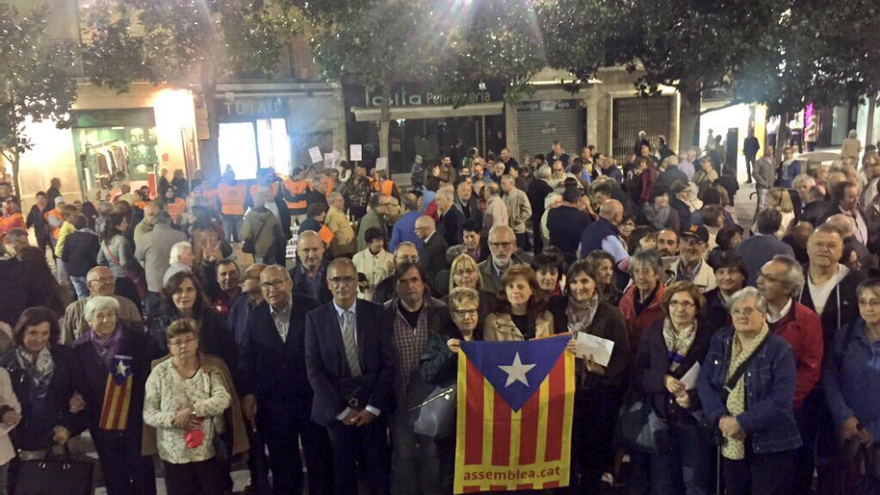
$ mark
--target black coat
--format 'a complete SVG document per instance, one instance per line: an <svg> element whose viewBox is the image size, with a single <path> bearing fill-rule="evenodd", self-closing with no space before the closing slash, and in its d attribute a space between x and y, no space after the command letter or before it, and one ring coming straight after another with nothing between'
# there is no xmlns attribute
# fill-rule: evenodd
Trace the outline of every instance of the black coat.
<svg viewBox="0 0 880 495"><path fill-rule="evenodd" d="M148 338L144 333L127 327L121 327L122 339L118 354L132 357L132 388L126 432L140 436L142 432L142 419L146 380L151 370L151 363L149 353ZM96 430L100 423L107 379L110 371L89 340L84 336L76 342L74 349L83 377L82 386L79 390L88 406L86 412L90 430Z"/></svg>
<svg viewBox="0 0 880 495"><path fill-rule="evenodd" d="M100 240L97 234L79 230L70 234L66 237L62 251L61 260L65 262L69 276L74 277L86 277L89 270L97 265L97 257L100 250Z"/></svg>
<svg viewBox="0 0 880 495"><path fill-rule="evenodd" d="M465 220L464 214L455 207L450 207L439 219L436 225L437 232L444 238L448 246L454 246L463 244L463 227Z"/></svg>
<svg viewBox="0 0 880 495"><path fill-rule="evenodd" d="M38 407L37 401L33 396L35 392L33 382L27 378L23 369L18 363L14 349L0 359L0 365L8 371L15 394L21 404L22 420L10 433L15 448L32 451L46 449L51 445L54 426L64 426L72 437L84 431L86 426L86 415L84 411L76 414L70 413L69 401L75 391L82 390L82 372L73 350L62 345L52 345L51 352L54 363L54 373L48 387L48 391L42 406Z"/></svg>
<svg viewBox="0 0 880 495"><path fill-rule="evenodd" d="M244 385L238 373L238 352L234 337L228 326L227 319L214 310L209 308L204 309L200 318L199 347L200 352L220 357L233 375L234 382L237 390ZM166 313L152 320L149 326L150 353L151 361L169 355L166 333L167 326L177 320L180 316Z"/></svg>
<svg viewBox="0 0 880 495"><path fill-rule="evenodd" d="M465 206L462 205L459 198L456 193L455 199L453 204L455 208L462 212L465 220L471 220L476 224L478 228L481 227L483 218L483 213L480 207L479 201L476 196L472 194Z"/></svg>
<svg viewBox="0 0 880 495"><path fill-rule="evenodd" d="M697 363L702 363L706 356L712 334L706 324L698 321L696 336L682 363L674 372L669 372L668 350L662 334L664 320L659 320L644 331L634 363L633 376L634 385L651 397L655 411L664 419L693 424L696 422L693 417L680 407L665 386L665 376L670 375L679 379ZM688 392L691 404L690 410L700 410L700 404L696 389Z"/></svg>
<svg viewBox="0 0 880 495"><path fill-rule="evenodd" d="M426 273L429 283L435 280L438 273L443 270L450 268L446 260L446 250L450 247L438 230L425 243L420 254L419 263Z"/></svg>
<svg viewBox="0 0 880 495"><path fill-rule="evenodd" d="M573 263L577 258L576 254L580 245L582 234L592 223L592 218L589 214L572 207L563 205L550 211L547 215L547 228L549 232L549 244L557 247L564 252L566 263Z"/></svg>
<svg viewBox="0 0 880 495"><path fill-rule="evenodd" d="M731 318L728 310L721 299L720 294L720 289L717 288L705 293L706 307L704 319L707 328L711 329L713 332L732 324Z"/></svg>
<svg viewBox="0 0 880 495"><path fill-rule="evenodd" d="M355 306L358 355L362 376L358 379L351 378L345 353L342 334L336 309L333 303L324 304L306 315L305 360L309 382L314 392L311 414L311 419L320 425L329 426L337 424L336 416L350 406L349 399L356 399L358 407L372 406L388 417L393 411L393 374L394 358L391 340L391 327L381 324L383 309L381 305L358 299Z"/></svg>
<svg viewBox="0 0 880 495"><path fill-rule="evenodd" d="M300 419L308 419L311 411L312 391L308 381L306 366L306 314L320 306L318 301L307 296L293 295L289 329L286 340L282 341L275 325L270 306L265 302L252 309L248 317L248 332L239 350L239 367L242 378L241 395L255 394L258 403L293 408Z"/></svg>
<svg viewBox="0 0 880 495"><path fill-rule="evenodd" d="M42 292L33 277L29 275L26 267L16 257L6 260L0 259L0 287L2 287L2 297L0 297L0 322L5 322L14 328L22 313L28 308L42 305L46 303L41 296Z"/></svg>
<svg viewBox="0 0 880 495"><path fill-rule="evenodd" d="M545 210L545 201L547 196L553 192L553 187L544 180L536 179L528 186L527 194L533 213L532 218L534 225L539 225L542 216Z"/></svg>

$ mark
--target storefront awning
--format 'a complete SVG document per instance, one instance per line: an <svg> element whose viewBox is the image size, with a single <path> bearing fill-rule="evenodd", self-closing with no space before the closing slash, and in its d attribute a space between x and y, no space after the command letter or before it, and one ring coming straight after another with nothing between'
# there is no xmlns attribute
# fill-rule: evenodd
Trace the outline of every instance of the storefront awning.
<svg viewBox="0 0 880 495"><path fill-rule="evenodd" d="M391 107L391 120L406 119L430 119L464 117L499 115L503 113L503 102L493 102L489 103L476 103L456 108L449 106L433 106ZM376 122L380 120L380 108L373 108L353 107L352 110L358 122Z"/></svg>

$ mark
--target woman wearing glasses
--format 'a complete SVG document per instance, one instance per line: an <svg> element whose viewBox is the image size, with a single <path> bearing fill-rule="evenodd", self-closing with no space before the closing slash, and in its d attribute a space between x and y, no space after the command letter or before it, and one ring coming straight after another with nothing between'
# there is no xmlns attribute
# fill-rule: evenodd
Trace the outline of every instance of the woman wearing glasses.
<svg viewBox="0 0 880 495"><path fill-rule="evenodd" d="M682 379L705 359L713 330L701 321L706 301L697 287L689 282L676 282L667 287L661 302L664 318L650 326L644 333L634 362L633 385L648 396L656 413L665 420L668 430L668 444L657 455L634 454L634 464L637 457L649 467L650 480L634 476L631 481L641 486L650 484L653 495L685 494L690 495L705 495L708 491L711 450L692 412L701 408L695 387Z"/></svg>
<svg viewBox="0 0 880 495"><path fill-rule="evenodd" d="M458 288L468 288L478 291L478 303L479 321L483 322L488 315L494 311L497 299L491 292L481 291L482 281L477 263L469 254L461 254L455 258L451 265L449 280L449 294L454 290ZM441 299L446 305L451 307L451 297L448 295Z"/></svg>
<svg viewBox="0 0 880 495"><path fill-rule="evenodd" d="M420 373L426 382L439 387L453 386L456 381L458 366L458 356L461 343L478 340L482 340L482 333L479 327L479 309L481 294L473 288L460 287L452 289L447 298L452 324L444 328L437 329L429 335L425 351L420 361ZM451 435L445 438L435 438L440 461L442 489L441 493L451 494L453 487L455 444L455 436Z"/></svg>
<svg viewBox="0 0 880 495"><path fill-rule="evenodd" d="M573 335L570 346L574 351L578 334L583 333L612 341L614 345L606 367L579 355L576 364L576 387L572 436L572 485L578 487L575 493L600 493L602 489L601 476L606 469L612 446L614 426L630 354L625 321L617 308L602 300L596 274L590 270L591 263L586 260L580 260L571 265L566 275L566 295L552 298L549 305L553 318L556 334L569 332Z"/></svg>
<svg viewBox="0 0 880 495"><path fill-rule="evenodd" d="M174 322L182 318L191 318L197 323L200 336L200 349L204 352L221 358L230 370L237 370L237 353L235 341L226 319L208 305L204 295L204 290L195 275L189 272L181 272L173 275L163 289L162 314L153 320L150 325L150 339L153 350L151 356L155 359L167 355L169 351L166 335L168 327Z"/></svg>
<svg viewBox="0 0 880 495"><path fill-rule="evenodd" d="M729 301L734 325L714 333L698 380L697 389L703 412L711 425L717 425L722 438L721 449L725 488L728 495L774 495L791 493L795 474L794 452L802 443L795 420L793 408L796 378L796 365L791 346L781 337L772 334L767 323L768 303L756 288L747 287L734 294Z"/></svg>
<svg viewBox="0 0 880 495"><path fill-rule="evenodd" d="M236 426L224 417L224 412L231 407L234 390L230 384L229 372L222 360L201 353L199 325L193 318L183 318L171 323L167 329L167 343L172 355L155 366L147 379L143 414L144 422L156 430L146 429L144 437L144 453L157 452L165 467L165 482L168 495L202 495L232 493L232 483L227 466L217 458L214 439L240 425L240 410Z"/></svg>

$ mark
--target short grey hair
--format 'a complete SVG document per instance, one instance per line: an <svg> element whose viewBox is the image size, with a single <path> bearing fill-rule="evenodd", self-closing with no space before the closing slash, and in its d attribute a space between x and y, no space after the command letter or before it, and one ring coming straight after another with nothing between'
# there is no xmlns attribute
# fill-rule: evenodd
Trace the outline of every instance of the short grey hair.
<svg viewBox="0 0 880 495"><path fill-rule="evenodd" d="M783 282L786 286L790 297L794 299L798 298L805 284L805 275L802 266L794 259L786 255L775 255L771 261L784 264L787 268L785 273Z"/></svg>
<svg viewBox="0 0 880 495"><path fill-rule="evenodd" d="M800 188L803 184L807 182L812 181L815 186L815 179L805 173L803 173L796 176L792 181L792 188L796 189Z"/></svg>
<svg viewBox="0 0 880 495"><path fill-rule="evenodd" d="M856 139L858 135L856 130L854 129L853 129L848 132L848 137L851 139Z"/></svg>
<svg viewBox="0 0 880 495"><path fill-rule="evenodd" d="M755 305L761 313L762 312L765 316L768 312L768 305L767 301L757 288L753 287L746 287L733 294L728 301L728 308L732 309L737 304L744 300L753 298L755 301Z"/></svg>
<svg viewBox="0 0 880 495"><path fill-rule="evenodd" d="M336 191L334 191L329 195L328 199L331 204L336 203L338 199L343 198L343 196L340 192Z"/></svg>
<svg viewBox="0 0 880 495"><path fill-rule="evenodd" d="M557 201L562 199L562 195L558 193L554 192L553 193L549 193L546 197L544 202L544 206L545 210L550 209L551 205Z"/></svg>
<svg viewBox="0 0 880 495"><path fill-rule="evenodd" d="M120 308L120 304L114 297L108 296L94 296L89 298L84 307L83 314L87 322L91 322L92 319L97 312L111 309L118 314Z"/></svg>
<svg viewBox="0 0 880 495"><path fill-rule="evenodd" d="M447 263L451 265L452 263L459 255L467 253L467 246L459 244L449 247L446 251L445 255Z"/></svg>
<svg viewBox="0 0 880 495"><path fill-rule="evenodd" d="M661 257L658 250L640 250L631 256L629 266L631 274L638 266L649 266L662 281L662 274L663 274Z"/></svg>
<svg viewBox="0 0 880 495"><path fill-rule="evenodd" d="M535 176L539 179L545 180L549 179L552 175L551 167L545 164L538 168L535 174Z"/></svg>
<svg viewBox="0 0 880 495"><path fill-rule="evenodd" d="M173 264L178 262L183 254L187 251L192 252L193 249L192 244L186 241L182 241L177 243L172 246L169 257L169 264Z"/></svg>

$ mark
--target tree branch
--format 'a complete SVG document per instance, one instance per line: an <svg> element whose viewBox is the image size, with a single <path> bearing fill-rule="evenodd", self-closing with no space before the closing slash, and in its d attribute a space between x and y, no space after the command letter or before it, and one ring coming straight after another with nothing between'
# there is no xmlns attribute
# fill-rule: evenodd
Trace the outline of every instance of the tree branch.
<svg viewBox="0 0 880 495"><path fill-rule="evenodd" d="M714 111L721 110L743 104L748 102L741 100L734 98L734 99L722 105L704 110L701 110L699 115L701 116Z"/></svg>

